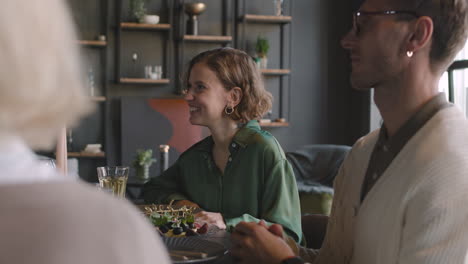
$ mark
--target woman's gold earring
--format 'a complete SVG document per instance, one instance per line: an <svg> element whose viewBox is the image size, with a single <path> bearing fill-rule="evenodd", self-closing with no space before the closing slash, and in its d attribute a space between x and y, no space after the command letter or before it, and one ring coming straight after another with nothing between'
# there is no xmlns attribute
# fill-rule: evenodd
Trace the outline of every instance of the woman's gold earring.
<svg viewBox="0 0 468 264"><path fill-rule="evenodd" d="M227 115L231 115L234 111L234 107L226 106L224 110L224 111Z"/></svg>
<svg viewBox="0 0 468 264"><path fill-rule="evenodd" d="M410 59L413 55L413 51L407 51L406 54Z"/></svg>

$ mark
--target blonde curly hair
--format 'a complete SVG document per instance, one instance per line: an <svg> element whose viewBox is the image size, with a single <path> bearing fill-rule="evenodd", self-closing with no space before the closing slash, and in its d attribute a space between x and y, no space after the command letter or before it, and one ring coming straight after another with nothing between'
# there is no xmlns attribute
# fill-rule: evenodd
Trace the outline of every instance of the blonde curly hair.
<svg viewBox="0 0 468 264"><path fill-rule="evenodd" d="M252 58L245 52L237 49L229 48L217 48L200 53L191 60L184 78L184 84L187 88L191 70L195 64L202 63L206 65L214 72L225 88L228 91L235 87L239 87L243 93L241 101L234 109L234 112L229 117L236 121L245 122L251 120L260 119L267 111L271 109L272 103L272 95L265 88L260 72Z"/></svg>

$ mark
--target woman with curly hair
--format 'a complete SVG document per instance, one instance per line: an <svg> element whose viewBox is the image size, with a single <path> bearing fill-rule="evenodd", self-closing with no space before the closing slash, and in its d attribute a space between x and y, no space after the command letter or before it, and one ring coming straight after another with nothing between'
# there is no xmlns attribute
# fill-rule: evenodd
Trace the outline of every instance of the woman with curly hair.
<svg viewBox="0 0 468 264"><path fill-rule="evenodd" d="M284 226L288 234L297 241L301 240L300 204L296 184L292 168L288 162L281 147L275 138L268 132L261 130L258 121L271 107L272 95L265 90L260 73L251 57L243 51L231 48L219 48L200 53L190 61L187 73L184 81L186 86L185 99L190 107L190 124L205 126L211 131L210 136L195 144L181 155L175 164L163 173L146 184L144 190L145 202L167 203L174 199L177 205L183 205L200 207L202 211L196 215L196 221L215 225L222 229L231 227L242 221L257 222L262 218L270 223L278 223Z"/></svg>

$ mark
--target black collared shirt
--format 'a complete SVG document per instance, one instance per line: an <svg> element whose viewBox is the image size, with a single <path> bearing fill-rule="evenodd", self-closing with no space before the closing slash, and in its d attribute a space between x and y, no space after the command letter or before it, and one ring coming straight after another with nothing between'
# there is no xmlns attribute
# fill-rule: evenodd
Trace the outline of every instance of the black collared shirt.
<svg viewBox="0 0 468 264"><path fill-rule="evenodd" d="M444 93L440 93L428 102L417 112L390 138L388 137L387 130L384 123L381 128L378 139L371 155L361 192L361 201L363 201L367 194L375 184L394 159L410 139L414 135L439 111L447 107L451 107L453 104L448 103Z"/></svg>

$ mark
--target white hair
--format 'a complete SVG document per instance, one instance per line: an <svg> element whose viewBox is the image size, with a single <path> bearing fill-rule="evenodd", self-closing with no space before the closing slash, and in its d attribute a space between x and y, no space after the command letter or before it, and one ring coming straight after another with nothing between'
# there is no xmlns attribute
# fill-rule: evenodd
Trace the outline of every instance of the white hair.
<svg viewBox="0 0 468 264"><path fill-rule="evenodd" d="M42 149L51 147L60 128L66 125L75 124L79 118L92 109L92 104L85 94L81 71L79 49L74 28L69 11L63 0L2 0L0 11L0 133L19 135L31 148Z"/></svg>

